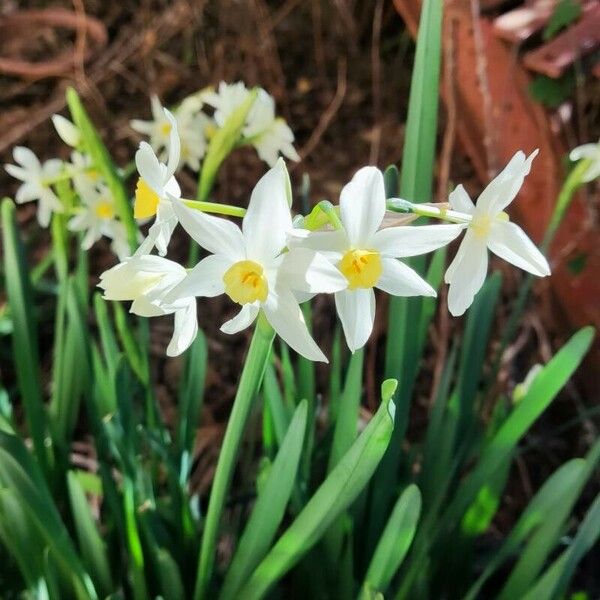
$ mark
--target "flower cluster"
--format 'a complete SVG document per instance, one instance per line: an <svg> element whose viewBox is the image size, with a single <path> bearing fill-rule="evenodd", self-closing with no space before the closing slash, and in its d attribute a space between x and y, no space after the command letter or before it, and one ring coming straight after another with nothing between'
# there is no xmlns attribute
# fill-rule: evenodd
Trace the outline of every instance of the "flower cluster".
<svg viewBox="0 0 600 600"><path fill-rule="evenodd" d="M310 360L327 361L308 330L299 305L319 293L334 294L335 304L349 348L354 351L365 345L372 331L375 313L375 288L395 296L436 296L435 290L402 259L431 252L466 234L444 278L450 287L448 297L450 313L460 315L467 309L486 277L489 251L538 277L550 274L548 262L519 226L511 222L505 210L521 187L537 151L527 157L519 151L474 203L461 185L449 197L450 206L418 205L399 199L386 199L382 172L374 167L362 167L342 190L338 207L329 209L328 220L316 230L308 228L309 219L292 219L291 184L282 158L256 184L240 227L226 218L208 214L191 201L182 200L174 176L180 156L177 118L165 109L164 117L170 126L166 162L161 162L148 144L142 142L135 159L140 175L134 209L137 217L156 216L147 238L134 255L103 274L100 283L107 299L132 301L131 311L142 316L175 314L175 329L167 354L177 355L190 345L197 331L196 298L225 295L240 307L238 313L221 327L222 332L234 334L252 325L261 311L278 335L292 348ZM175 225L180 223L193 240L210 254L189 270L163 257ZM444 219L450 223L418 226L385 225L386 210L408 210L417 214ZM220 90L221 104L210 98L217 108L215 119L219 122L244 93L245 88L229 86L226 93ZM153 246L162 256L151 256Z"/></svg>
<svg viewBox="0 0 600 600"><path fill-rule="evenodd" d="M73 148L70 162L52 158L42 163L30 149L19 145L12 151L16 165L4 165L9 174L23 182L17 191L15 199L18 203L37 201L37 216L39 224L43 227L48 227L53 212L69 214L68 228L72 231L81 233L81 246L86 251L103 236L111 239L111 249L120 257L126 256L129 251L126 228L118 218L115 200L107 184L92 162L91 156L83 149L81 134L75 125L61 115L54 115L52 119L55 129L62 141ZM72 181L72 190L79 202L75 205L70 193L58 192L58 185Z"/></svg>
<svg viewBox="0 0 600 600"><path fill-rule="evenodd" d="M229 84L222 81L216 90L208 88L186 98L170 111L177 125L180 137L180 160L178 169L186 166L198 173L210 139L218 129L224 127L230 117L249 97L252 92L243 82ZM261 88L256 88L256 97L245 120L238 146L252 145L256 150L260 158L270 166L274 166L280 154L289 159L296 161L300 159L293 145L294 136L290 128L282 118L276 116L274 98ZM166 163L169 152L169 146L172 123L165 115L164 109L157 97L153 95L151 99L152 121L134 120L130 123L133 129L149 137L149 143L159 159ZM212 116L204 112L205 106L214 110Z"/></svg>

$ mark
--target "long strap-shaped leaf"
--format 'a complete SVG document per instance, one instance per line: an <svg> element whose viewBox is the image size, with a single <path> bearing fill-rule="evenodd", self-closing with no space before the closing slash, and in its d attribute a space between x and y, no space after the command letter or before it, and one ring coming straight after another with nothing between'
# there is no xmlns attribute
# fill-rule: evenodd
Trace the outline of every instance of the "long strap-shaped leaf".
<svg viewBox="0 0 600 600"><path fill-rule="evenodd" d="M74 122L80 132L84 148L91 157L95 168L100 171L110 190L115 199L118 214L126 229L129 243L133 251L137 245L138 230L133 217L133 211L126 190L109 153L86 111L75 89L67 88L66 99Z"/></svg>
<svg viewBox="0 0 600 600"><path fill-rule="evenodd" d="M246 600L258 600L321 538L329 526L356 498L372 475L388 445L392 431L395 406L391 399L398 383L394 380L386 380L382 386L382 403L376 414L356 441L315 493L298 516L278 541L258 567L248 582L237 596Z"/></svg>
<svg viewBox="0 0 600 600"><path fill-rule="evenodd" d="M16 227L14 203L8 198L3 200L1 209L2 217L2 234L7 296L13 320L13 353L18 383L27 423L37 458L44 473L49 476L48 450L46 446L46 426L45 409L42 397L36 323L32 309L33 307L30 282L24 254L24 249Z"/></svg>
<svg viewBox="0 0 600 600"><path fill-rule="evenodd" d="M294 487L305 436L307 420L307 400L303 400L298 406L264 486L260 493L257 501L240 541L223 586L220 598L224 600L234 600L240 588L265 555L275 535Z"/></svg>

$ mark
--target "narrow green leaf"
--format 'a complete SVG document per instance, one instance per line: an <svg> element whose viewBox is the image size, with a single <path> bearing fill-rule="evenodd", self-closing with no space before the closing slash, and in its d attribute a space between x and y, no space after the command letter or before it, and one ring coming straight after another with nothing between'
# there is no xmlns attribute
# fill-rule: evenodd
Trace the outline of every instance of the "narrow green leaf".
<svg viewBox="0 0 600 600"><path fill-rule="evenodd" d="M591 326L582 329L572 337L538 374L526 394L506 420L484 451L477 466L462 484L456 496L447 509L444 521L449 524L456 523L481 488L489 478L500 466L526 432L557 395L579 365L589 348L594 336L594 330Z"/></svg>
<svg viewBox="0 0 600 600"><path fill-rule="evenodd" d="M42 535L47 545L52 548L53 554L60 565L63 574L72 584L77 598L98 598L93 583L83 568L66 529L37 468L20 439L0 432L0 484L12 489Z"/></svg>
<svg viewBox="0 0 600 600"><path fill-rule="evenodd" d="M81 553L83 563L97 586L98 591L103 595L107 594L113 589L108 559L105 545L96 527L86 497L75 472L69 471L67 475L67 483L73 519Z"/></svg>
<svg viewBox="0 0 600 600"><path fill-rule="evenodd" d="M586 553L592 549L600 536L600 493L595 499L580 526L574 539L569 548L562 553L552 564L534 586L523 596L524 600L550 600L564 597L569 583L574 575L577 566Z"/></svg>
<svg viewBox="0 0 600 600"><path fill-rule="evenodd" d="M303 446L307 422L307 400L303 400L298 406L264 486L261 490L258 499L242 535L222 588L220 599L227 600L237 598L241 587L264 557L273 540L293 491Z"/></svg>
<svg viewBox="0 0 600 600"><path fill-rule="evenodd" d="M228 118L224 125L215 133L210 142L200 172L197 199L201 201L208 200L220 165L236 146L240 140L246 119L256 99L258 91L256 89L251 91L247 98Z"/></svg>
<svg viewBox="0 0 600 600"><path fill-rule="evenodd" d="M378 544L366 574L364 586L369 589L385 592L393 577L400 567L404 558L410 547L415 533L421 510L421 495L417 486L413 484L406 488L397 501Z"/></svg>
<svg viewBox="0 0 600 600"><path fill-rule="evenodd" d="M133 211L126 190L110 155L88 115L75 89L69 87L66 92L66 99L74 122L81 134L83 147L92 158L93 164L101 173L116 201L118 214L126 229L131 250L136 249L137 243L138 230L133 217Z"/></svg>
<svg viewBox="0 0 600 600"><path fill-rule="evenodd" d="M4 265L8 300L11 310L14 328L12 338L14 360L20 394L25 410L25 416L36 454L38 460L44 473L49 474L49 453L46 444L46 413L42 397L36 321L32 310L33 306L30 280L23 245L17 230L15 215L15 204L7 198L2 201L1 211L2 219Z"/></svg>
<svg viewBox="0 0 600 600"><path fill-rule="evenodd" d="M353 502L371 477L389 442L393 426L394 406L392 398L398 382L387 380L382 386L382 403L379 409L365 429L350 449L308 502L304 508L257 568L248 582L239 593L239 597L248 600L258 600L321 538L329 525Z"/></svg>

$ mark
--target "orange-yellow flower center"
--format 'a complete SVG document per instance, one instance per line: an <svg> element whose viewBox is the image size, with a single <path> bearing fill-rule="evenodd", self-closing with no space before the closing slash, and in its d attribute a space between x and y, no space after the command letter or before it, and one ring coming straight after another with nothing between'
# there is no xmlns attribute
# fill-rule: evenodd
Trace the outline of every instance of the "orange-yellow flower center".
<svg viewBox="0 0 600 600"><path fill-rule="evenodd" d="M134 217L137 219L147 218L155 215L157 211L160 199L157 193L149 187L147 183L140 177L136 187L134 207Z"/></svg>
<svg viewBox="0 0 600 600"><path fill-rule="evenodd" d="M172 126L170 122L166 122L162 124L161 123L160 129L162 135L167 136L171 133Z"/></svg>
<svg viewBox="0 0 600 600"><path fill-rule="evenodd" d="M223 281L225 285L225 292L233 301L242 305L255 302L256 301L265 302L268 294L268 283L261 265L253 261L247 260L243 260L232 265L225 273L223 277Z"/></svg>
<svg viewBox="0 0 600 600"><path fill-rule="evenodd" d="M114 218L115 214L113 203L107 200L102 200L96 205L95 209L95 213L98 218L108 220Z"/></svg>
<svg viewBox="0 0 600 600"><path fill-rule="evenodd" d="M373 288L381 276L382 270L382 264L379 252L372 250L364 250L354 249L345 253L339 265L339 269L348 280L348 289L367 288Z"/></svg>

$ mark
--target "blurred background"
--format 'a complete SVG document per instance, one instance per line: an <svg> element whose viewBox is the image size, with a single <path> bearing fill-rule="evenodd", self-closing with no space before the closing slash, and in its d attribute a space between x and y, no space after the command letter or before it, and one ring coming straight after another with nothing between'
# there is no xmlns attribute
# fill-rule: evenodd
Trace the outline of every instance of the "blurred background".
<svg viewBox="0 0 600 600"><path fill-rule="evenodd" d="M341 188L359 166L400 164L419 9L418 0L200 0L103 2L91 0L45 2L1 0L0 7L0 163L10 162L13 145L27 145L42 159L69 154L55 133L49 117L65 109L64 94L67 85L76 87L117 163L128 165L141 138L129 126L131 118L150 118L150 94L157 94L166 107L194 92L223 80L262 86L276 98L277 110L293 129L301 162L290 167L295 191L308 190L313 203L325 198L336 201ZM474 197L517 149L542 151L515 207L515 217L539 242L569 166L568 149L600 138L599 6L597 2L465 0L447 2L444 36L443 92L440 114L436 193L433 201L446 201L448 191L461 181ZM579 325L600 325L600 254L598 186L580 192L552 249L553 278L536 283L535 296L504 359L500 385L511 391L532 364L546 361ZM512 522L529 495L552 470L568 457L581 455L596 435L600 357L597 347L578 379L535 426L530 449L518 458L511 500L498 517L497 528ZM203 304L199 318L212 350L233 357L224 364L209 364L207 400L198 439L196 483L201 490L208 487L246 342L244 335L227 337L216 329L231 309L212 299ZM265 166L251 149L240 149L223 165L215 191L215 199L243 205ZM462 324L442 310L434 322L431 347L419 386L411 427L418 432L427 417L430 383L445 356L444 349ZM164 360L162 351L170 335L170 322L161 320L152 327L159 395L168 422L180 362ZM383 304L367 352L367 396L375 402L385 313ZM48 246L47 232L36 227L34 204L19 207L19 217L36 260ZM512 300L522 273L493 262L505 274L503 290L506 306ZM100 243L92 250L92 271L99 274L114 258ZM334 318L325 298L314 329L327 329ZM0 169L2 195L12 195L18 184ZM181 173L184 195L194 189L192 175ZM42 320L40 333L50 339L52 320ZM501 332L507 310L500 311L494 330ZM174 253L187 254L183 236Z"/></svg>

